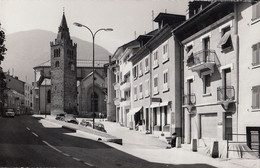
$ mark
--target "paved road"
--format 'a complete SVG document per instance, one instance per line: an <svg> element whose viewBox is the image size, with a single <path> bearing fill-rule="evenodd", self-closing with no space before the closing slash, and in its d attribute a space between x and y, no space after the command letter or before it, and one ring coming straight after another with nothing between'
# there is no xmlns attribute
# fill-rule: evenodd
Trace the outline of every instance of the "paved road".
<svg viewBox="0 0 260 168"><path fill-rule="evenodd" d="M39 120L29 116L18 116L14 118L0 118L0 167L78 167L93 167L110 168L123 167L136 168L147 167L151 168L176 167L209 167L211 166L201 164L197 165L172 165L152 163L117 150L103 143L80 137L72 136L73 133L68 130L56 127L44 127Z"/></svg>

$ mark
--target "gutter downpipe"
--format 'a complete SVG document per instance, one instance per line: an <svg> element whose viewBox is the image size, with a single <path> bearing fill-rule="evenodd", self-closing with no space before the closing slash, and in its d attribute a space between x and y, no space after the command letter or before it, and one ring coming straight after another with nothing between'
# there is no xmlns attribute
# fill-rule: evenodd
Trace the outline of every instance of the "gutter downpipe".
<svg viewBox="0 0 260 168"><path fill-rule="evenodd" d="M237 106L236 110L237 116L237 130L236 130L238 134L238 124L239 126L238 120L239 122L238 117L239 101L239 44L238 27L238 12L237 5L239 4L235 3L234 4L234 23L235 21L234 26L234 32L236 44L235 48L236 62L236 72L237 82L236 87L237 93L236 91L237 95L236 98ZM237 139L238 141L238 136Z"/></svg>
<svg viewBox="0 0 260 168"><path fill-rule="evenodd" d="M152 52L150 48L148 48L149 52L149 58L150 56L149 61L150 73L149 71L150 77L150 81L149 85L150 83L150 88L149 93L150 91L150 97L149 102L150 100L149 105L149 110L150 118L149 116L150 122L149 121L150 127L150 134L154 133L153 132L153 109L151 109L152 101L152 92L153 94L152 89L152 68L153 70L152 63Z"/></svg>

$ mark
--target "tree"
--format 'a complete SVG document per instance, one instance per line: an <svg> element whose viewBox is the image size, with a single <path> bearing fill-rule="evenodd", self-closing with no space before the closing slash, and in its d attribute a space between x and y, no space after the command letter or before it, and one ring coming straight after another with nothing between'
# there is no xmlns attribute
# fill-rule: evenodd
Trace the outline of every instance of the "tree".
<svg viewBox="0 0 260 168"><path fill-rule="evenodd" d="M1 23L0 26L0 65L2 60L3 62L4 59L4 55L7 53L5 53L7 50L4 43L5 39L5 33L1 28Z"/></svg>

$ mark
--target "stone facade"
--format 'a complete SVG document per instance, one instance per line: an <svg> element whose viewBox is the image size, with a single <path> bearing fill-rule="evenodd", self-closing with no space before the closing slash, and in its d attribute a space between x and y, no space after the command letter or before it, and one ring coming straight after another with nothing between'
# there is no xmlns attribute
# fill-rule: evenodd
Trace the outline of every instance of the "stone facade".
<svg viewBox="0 0 260 168"><path fill-rule="evenodd" d="M51 99L56 101L52 101L51 106L51 114L54 115L58 113L62 113L64 112L77 114L77 85L76 76L77 78L76 70L76 66L77 52L76 54L77 45L73 43L70 37L69 30L64 13L62 19L59 29L57 37L54 42L51 42L51 83L52 81L51 88Z"/></svg>

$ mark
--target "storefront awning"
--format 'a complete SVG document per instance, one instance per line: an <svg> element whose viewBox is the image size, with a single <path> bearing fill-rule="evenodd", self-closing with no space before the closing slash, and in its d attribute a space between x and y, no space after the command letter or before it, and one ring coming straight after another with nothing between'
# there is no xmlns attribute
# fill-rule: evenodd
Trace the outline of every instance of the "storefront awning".
<svg viewBox="0 0 260 168"><path fill-rule="evenodd" d="M169 102L170 101L165 101L167 102L161 102L163 103L156 102L152 103L150 107L152 108L159 107L168 106Z"/></svg>
<svg viewBox="0 0 260 168"><path fill-rule="evenodd" d="M141 110L143 107L136 107L138 108L133 108L129 111L130 112L126 114L128 115L133 115Z"/></svg>

